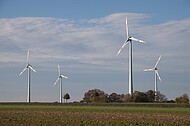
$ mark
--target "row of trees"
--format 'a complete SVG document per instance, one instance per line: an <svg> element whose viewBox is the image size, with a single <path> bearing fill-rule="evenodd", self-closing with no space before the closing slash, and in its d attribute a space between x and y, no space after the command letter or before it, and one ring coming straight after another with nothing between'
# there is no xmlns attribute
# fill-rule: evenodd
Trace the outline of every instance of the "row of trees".
<svg viewBox="0 0 190 126"><path fill-rule="evenodd" d="M167 101L167 100L166 96L162 94L159 91L155 97L155 92L151 90L147 91L148 92L143 92L135 91L132 95L128 94L124 95L126 94L121 94L113 93L109 95L105 93L105 92L98 89L92 89L94 90L90 90L84 94L83 101L84 102L154 102L156 100L158 102L163 102Z"/></svg>
<svg viewBox="0 0 190 126"><path fill-rule="evenodd" d="M84 94L83 100L80 102L88 102L86 103L93 102L91 103L100 102L109 102L107 103L114 102L167 102L167 99L165 95L160 93L161 92L157 92L157 95L155 95L155 92L151 90L149 90L146 92L135 91L132 95L128 94L121 94L113 93L109 95L105 93L105 92L98 89L92 89L94 90L90 90ZM189 103L189 99L186 93L185 95L184 95L175 99L176 103Z"/></svg>
<svg viewBox="0 0 190 126"><path fill-rule="evenodd" d="M135 91L132 95L128 94L124 95L125 94L121 94L113 93L109 95L105 93L105 92L98 89L92 89L94 90L90 90L84 94L84 96L82 102L93 102L91 103L100 102L109 102L107 103L114 102L168 102L166 96L162 94L159 92L158 91L156 96L155 93L155 92L151 90L146 91L148 92L143 92ZM185 103L183 104L189 103L189 99L187 94L183 94L182 96L178 97L175 98L175 102L178 103ZM63 97L66 101L70 99L70 95L67 93Z"/></svg>

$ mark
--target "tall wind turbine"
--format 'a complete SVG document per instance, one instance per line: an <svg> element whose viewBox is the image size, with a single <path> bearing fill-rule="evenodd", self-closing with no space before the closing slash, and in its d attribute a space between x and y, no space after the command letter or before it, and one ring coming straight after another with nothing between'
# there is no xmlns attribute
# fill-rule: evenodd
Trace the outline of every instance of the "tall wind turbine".
<svg viewBox="0 0 190 126"><path fill-rule="evenodd" d="M150 69L146 69L143 71L155 71L155 95L157 95L158 88L157 85L157 75L161 83L161 81L162 81L158 73L158 71L157 67L159 62L161 58L161 55L158 59L158 60L155 66L153 67L155 68Z"/></svg>
<svg viewBox="0 0 190 126"><path fill-rule="evenodd" d="M62 78L69 78L63 75L61 75L59 64L58 65L58 71L59 75L57 80L56 81L53 86L57 85L56 84L59 80L60 79L61 79L60 82L60 103L62 103L62 82Z"/></svg>
<svg viewBox="0 0 190 126"><path fill-rule="evenodd" d="M28 70L28 89L27 102L30 103L30 69L34 71L35 72L36 72L29 63L29 50L28 48L27 57L27 64L25 68L23 70L19 75L20 76L27 68Z"/></svg>
<svg viewBox="0 0 190 126"><path fill-rule="evenodd" d="M128 27L127 20L127 16L126 18L126 32L127 38L124 43L120 50L118 52L116 56L118 56L118 55L124 47L125 45L129 43L129 94L132 95L133 93L133 84L132 69L132 40L137 41L141 43L147 43L143 41L130 36L129 35Z"/></svg>

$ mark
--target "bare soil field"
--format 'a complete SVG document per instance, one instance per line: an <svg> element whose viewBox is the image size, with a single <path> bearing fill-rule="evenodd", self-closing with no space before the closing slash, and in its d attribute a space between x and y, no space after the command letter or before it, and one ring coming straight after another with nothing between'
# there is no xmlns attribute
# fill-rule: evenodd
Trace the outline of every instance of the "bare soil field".
<svg viewBox="0 0 190 126"><path fill-rule="evenodd" d="M99 125L103 126L107 125L130 126L136 125L153 126L183 126L190 125L190 108L153 108L137 107L139 108L131 107L117 107L85 106L27 106L21 105L23 106L13 105L0 105L0 126L55 126L74 126L85 125L89 126L93 125L95 126Z"/></svg>

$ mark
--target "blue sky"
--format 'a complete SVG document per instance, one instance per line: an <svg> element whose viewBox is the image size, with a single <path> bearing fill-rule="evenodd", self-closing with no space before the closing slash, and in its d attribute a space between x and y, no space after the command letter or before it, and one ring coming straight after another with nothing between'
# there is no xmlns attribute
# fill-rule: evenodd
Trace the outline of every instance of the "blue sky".
<svg viewBox="0 0 190 126"><path fill-rule="evenodd" d="M26 54L29 47L30 51L30 62L38 73L32 73L31 96L31 100L40 102L54 102L59 100L59 85L52 87L58 76L57 67L59 63L63 74L71 78L67 80L63 79L63 92L71 94L71 101L78 101L82 99L84 93L90 89L97 88L102 90L109 94L115 92L120 94L124 94L128 93L128 44L122 51L120 55L116 57L117 52L121 47L126 38L125 27L125 17L128 16L128 22L130 35L148 42L144 44L133 42L133 48L134 90L143 91L154 89L154 72L142 72L143 68L152 68L161 54L162 58L158 66L160 75L163 81L158 83L158 89L170 99L173 99L185 93L189 93L190 88L189 81L190 46L189 42L190 26L190 2L187 0L177 1L179 0L157 1L136 1L138 0L128 1L124 0L119 1L89 1L85 0L81 1L71 1L57 0L53 1L47 0L34 0L30 1L20 0L1 0L0 3L0 102L7 101L26 101L27 87L27 72L24 72L22 76L17 77L26 64Z"/></svg>

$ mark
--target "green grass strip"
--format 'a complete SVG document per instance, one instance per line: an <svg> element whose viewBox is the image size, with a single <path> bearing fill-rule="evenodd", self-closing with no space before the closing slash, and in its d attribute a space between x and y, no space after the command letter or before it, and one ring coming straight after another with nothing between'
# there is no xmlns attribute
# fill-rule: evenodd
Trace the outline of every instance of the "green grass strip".
<svg viewBox="0 0 190 126"><path fill-rule="evenodd" d="M79 109L96 110L125 110L142 111L164 111L169 112L167 111L172 112L190 112L190 108L157 108L141 107L112 107L108 106L110 107L100 106L27 106L23 105L25 106L9 105L0 105L0 109Z"/></svg>
<svg viewBox="0 0 190 126"><path fill-rule="evenodd" d="M160 123L144 122L136 122L120 121L111 121L95 120L77 120L61 119L54 119L50 118L48 119L44 119L28 118L24 118L10 117L6 117L0 116L0 120L16 121L43 121L58 122L68 122L73 123L88 124L101 124L99 125L108 124L116 124L131 125L137 125L148 126L146 125L155 126L186 126L182 124L176 124Z"/></svg>

